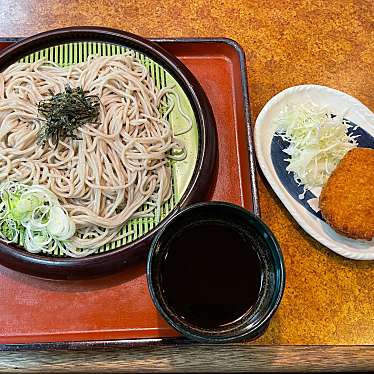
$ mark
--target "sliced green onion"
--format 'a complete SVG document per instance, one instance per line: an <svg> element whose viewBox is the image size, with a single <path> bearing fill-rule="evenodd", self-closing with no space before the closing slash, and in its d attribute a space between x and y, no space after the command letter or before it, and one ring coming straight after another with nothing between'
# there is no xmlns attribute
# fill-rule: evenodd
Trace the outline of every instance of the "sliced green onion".
<svg viewBox="0 0 374 374"><path fill-rule="evenodd" d="M29 252L36 253L43 251L49 253L53 252L56 248L60 248L64 253L80 253L77 249L69 243L69 239L74 235L76 228L74 221L70 218L66 210L60 206L57 198L53 193L43 186L28 186L20 183L8 181L0 185L0 239L9 243L11 242L16 243L22 238L24 239L24 246Z"/></svg>

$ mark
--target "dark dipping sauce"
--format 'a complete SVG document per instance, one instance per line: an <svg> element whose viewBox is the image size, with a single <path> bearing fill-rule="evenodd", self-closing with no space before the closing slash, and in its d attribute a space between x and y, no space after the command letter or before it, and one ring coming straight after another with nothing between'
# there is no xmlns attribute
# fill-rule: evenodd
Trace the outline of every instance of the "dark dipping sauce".
<svg viewBox="0 0 374 374"><path fill-rule="evenodd" d="M164 256L161 262L161 288L166 302L173 312L190 324L203 329L213 329L228 325L236 321L253 309L259 295L262 280L260 259L255 251L252 240L238 229L216 222L191 224L183 232L177 233L169 242Z"/></svg>

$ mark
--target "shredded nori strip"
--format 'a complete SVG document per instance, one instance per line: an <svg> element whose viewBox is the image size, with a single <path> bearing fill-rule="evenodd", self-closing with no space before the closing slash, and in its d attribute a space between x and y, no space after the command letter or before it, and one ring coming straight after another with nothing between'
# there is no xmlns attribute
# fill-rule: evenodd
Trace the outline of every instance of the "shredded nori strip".
<svg viewBox="0 0 374 374"><path fill-rule="evenodd" d="M79 139L76 132L79 127L87 123L95 123L99 114L100 104L100 100L98 96L94 95L87 95L87 91L83 91L82 87L72 88L68 84L63 92L54 95L51 91L51 97L38 103L38 114L43 124L37 135L37 144L44 145L50 137L53 143L57 148L58 141L69 137L73 139Z"/></svg>

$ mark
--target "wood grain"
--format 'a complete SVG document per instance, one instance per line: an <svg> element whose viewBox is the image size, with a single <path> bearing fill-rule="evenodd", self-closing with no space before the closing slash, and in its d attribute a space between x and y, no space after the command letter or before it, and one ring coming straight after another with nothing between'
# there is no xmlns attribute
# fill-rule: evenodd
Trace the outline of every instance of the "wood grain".
<svg viewBox="0 0 374 374"><path fill-rule="evenodd" d="M261 372L276 371L298 371L302 372L329 371L374 371L374 346L299 346L295 347L281 346L271 347L234 344L224 345L209 345L193 344L191 345L180 345L135 347L124 349L117 349L73 351L40 351L0 352L0 373L28 372L33 373L58 373L63 372L86 373L109 372L113 373L150 371L155 372L243 372L254 371Z"/></svg>
<svg viewBox="0 0 374 374"><path fill-rule="evenodd" d="M52 28L76 25L98 25L118 28L149 37L230 37L240 43L246 52L252 115L254 121L260 110L271 97L284 88L305 83L323 84L343 91L356 97L370 108L374 109L374 79L373 72L374 50L374 4L372 0L268 0L213 0L208 3L204 0L181 1L169 0L88 1L82 0L0 0L0 36L26 36ZM262 217L274 232L282 247L287 268L287 286L281 306L263 337L251 345L209 346L169 346L76 352L12 352L0 353L0 370L41 372L71 370L76 372L113 371L111 372L157 370L161 371L194 370L198 371L271 370L374 370L374 350L374 325L374 262L357 262L339 257L315 241L302 230L284 208L260 173L259 186Z"/></svg>

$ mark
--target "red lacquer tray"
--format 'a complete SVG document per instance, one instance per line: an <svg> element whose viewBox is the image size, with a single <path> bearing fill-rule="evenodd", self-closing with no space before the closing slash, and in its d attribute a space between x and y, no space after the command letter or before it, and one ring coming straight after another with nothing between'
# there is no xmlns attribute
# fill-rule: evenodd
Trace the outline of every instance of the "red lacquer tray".
<svg viewBox="0 0 374 374"><path fill-rule="evenodd" d="M8 344L28 344L22 347L55 347L78 344L90 344L99 341L123 343L156 341L179 336L160 316L153 305L148 292L145 273L145 262L130 267L120 274L97 279L78 281L53 281L40 279L16 272L0 266L0 348L6 348ZM160 45L175 55L192 71L203 87L212 105L217 125L219 149L218 177L211 199L232 202L259 214L255 176L254 163L245 62L243 50L234 41L227 39L153 39ZM0 39L0 50L16 40Z"/></svg>

